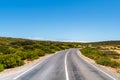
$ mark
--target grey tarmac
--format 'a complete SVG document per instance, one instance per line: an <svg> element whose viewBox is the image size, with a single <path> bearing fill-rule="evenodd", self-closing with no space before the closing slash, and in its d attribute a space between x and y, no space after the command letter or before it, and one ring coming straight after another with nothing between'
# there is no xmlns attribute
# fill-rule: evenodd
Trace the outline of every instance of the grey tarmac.
<svg viewBox="0 0 120 80"><path fill-rule="evenodd" d="M21 75L21 74L15 77L14 80L120 80L118 77L114 76L111 74L105 71L100 69L100 68L93 64L90 64L88 60L88 62L82 58L82 57L78 55L78 50L80 49L69 49L67 50L61 51L56 54L55 54L48 58L43 61L38 65L31 70L28 71Z"/></svg>

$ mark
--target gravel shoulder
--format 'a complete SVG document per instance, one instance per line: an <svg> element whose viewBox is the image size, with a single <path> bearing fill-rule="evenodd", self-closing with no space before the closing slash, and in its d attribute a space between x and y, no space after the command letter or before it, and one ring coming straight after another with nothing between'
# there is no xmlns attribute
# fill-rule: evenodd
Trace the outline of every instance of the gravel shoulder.
<svg viewBox="0 0 120 80"><path fill-rule="evenodd" d="M11 80L18 75L22 73L33 66L37 64L41 61L53 55L54 54L49 54L48 56L48 54L44 56L39 58L40 59L37 59L33 61L25 61L25 63L27 63L22 66L14 68L4 70L3 72L0 72L0 80Z"/></svg>

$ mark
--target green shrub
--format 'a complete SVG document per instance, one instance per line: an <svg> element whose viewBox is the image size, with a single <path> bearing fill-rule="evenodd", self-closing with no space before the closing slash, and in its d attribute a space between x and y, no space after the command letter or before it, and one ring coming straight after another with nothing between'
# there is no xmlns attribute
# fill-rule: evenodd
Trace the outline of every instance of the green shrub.
<svg viewBox="0 0 120 80"><path fill-rule="evenodd" d="M35 49L34 52L36 54L39 56L44 56L45 54L45 52L43 50L39 49Z"/></svg>
<svg viewBox="0 0 120 80"><path fill-rule="evenodd" d="M111 57L111 55L104 54L104 53L96 49L88 47L87 47L85 48L84 48L81 50L82 54L90 58L95 60L97 64L100 64L105 66L109 66L115 68L120 67L120 63L117 62L110 59ZM113 57L113 56L112 55L112 57ZM115 56L115 58L116 58L116 57Z"/></svg>
<svg viewBox="0 0 120 80"><path fill-rule="evenodd" d="M120 54L114 51L102 51L105 56L115 59L119 59L120 58Z"/></svg>
<svg viewBox="0 0 120 80"><path fill-rule="evenodd" d="M110 59L105 57L102 57L98 59L97 58L96 63L103 65L108 66L109 66L111 61Z"/></svg>
<svg viewBox="0 0 120 80"><path fill-rule="evenodd" d="M59 47L63 50L70 48L67 46L61 46Z"/></svg>
<svg viewBox="0 0 120 80"><path fill-rule="evenodd" d="M4 70L4 68L3 64L0 64L0 72Z"/></svg>
<svg viewBox="0 0 120 80"><path fill-rule="evenodd" d="M0 55L3 55L2 51L1 53L0 51Z"/></svg>
<svg viewBox="0 0 120 80"><path fill-rule="evenodd" d="M17 51L15 50L17 49L15 49L11 47L10 47L6 46L8 47L4 46L0 46L1 50L0 48L0 52L2 52L4 54L11 54Z"/></svg>
<svg viewBox="0 0 120 80"><path fill-rule="evenodd" d="M53 49L49 49L48 52L49 54L54 53L55 53L55 50Z"/></svg>
<svg viewBox="0 0 120 80"><path fill-rule="evenodd" d="M18 56L14 54L9 54L11 55L7 55L3 56L2 63L3 64L5 68L11 68L23 65L24 63L19 56Z"/></svg>
<svg viewBox="0 0 120 80"><path fill-rule="evenodd" d="M32 52L34 51L29 52L31 51L27 52L27 60L30 60L31 61L35 59L38 59L39 57L37 53Z"/></svg>
<svg viewBox="0 0 120 80"><path fill-rule="evenodd" d="M0 45L0 52L5 53L3 54L7 54L8 50L8 46L2 45Z"/></svg>
<svg viewBox="0 0 120 80"><path fill-rule="evenodd" d="M93 48L86 47L88 48L85 48L81 50L82 54L83 54L88 57L92 59L96 60L101 57L101 55L99 51Z"/></svg>
<svg viewBox="0 0 120 80"><path fill-rule="evenodd" d="M111 57L114 59L119 59L120 57L120 56L117 56L115 55Z"/></svg>
<svg viewBox="0 0 120 80"><path fill-rule="evenodd" d="M22 61L23 60L27 59L27 52L19 51L20 50L16 51L16 53L15 54L21 57Z"/></svg>
<svg viewBox="0 0 120 80"><path fill-rule="evenodd" d="M120 63L116 62L117 61L113 61L109 58L103 57L101 58L100 58L95 62L97 63L105 66L109 66L115 68L120 67Z"/></svg>

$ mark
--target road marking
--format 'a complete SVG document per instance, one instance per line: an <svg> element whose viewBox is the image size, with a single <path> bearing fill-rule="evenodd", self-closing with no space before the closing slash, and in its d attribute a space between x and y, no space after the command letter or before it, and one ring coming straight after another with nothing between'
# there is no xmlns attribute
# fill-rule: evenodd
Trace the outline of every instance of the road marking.
<svg viewBox="0 0 120 80"><path fill-rule="evenodd" d="M65 68L66 80L69 80L69 78L67 66L67 56L69 52L67 52L65 56Z"/></svg>
<svg viewBox="0 0 120 80"><path fill-rule="evenodd" d="M30 68L24 72L18 75L14 78L12 79L14 80L18 79L20 77L34 68L43 62L47 59L51 57L52 56L54 55L52 55L44 59L39 63Z"/></svg>
<svg viewBox="0 0 120 80"><path fill-rule="evenodd" d="M98 70L97 70L105 74L105 75L114 80L117 80L117 79L115 79L115 78L108 74L108 73L107 73L102 70L94 65L82 57L81 57L83 60ZM80 54L78 53L81 56L82 54L80 53ZM81 54L81 55L80 54Z"/></svg>

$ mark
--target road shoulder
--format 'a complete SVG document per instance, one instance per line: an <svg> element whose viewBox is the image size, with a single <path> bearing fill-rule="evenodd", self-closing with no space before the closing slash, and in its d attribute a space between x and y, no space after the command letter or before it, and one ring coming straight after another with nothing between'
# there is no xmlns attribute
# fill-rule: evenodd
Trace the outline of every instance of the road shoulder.
<svg viewBox="0 0 120 80"><path fill-rule="evenodd" d="M93 65L97 67L101 70L105 72L106 73L110 74L114 77L119 79L117 80L120 80L120 74L113 70L112 68L100 65L95 63L95 61L83 55L82 54L80 51L77 51L77 53L79 56L80 57L88 62Z"/></svg>

